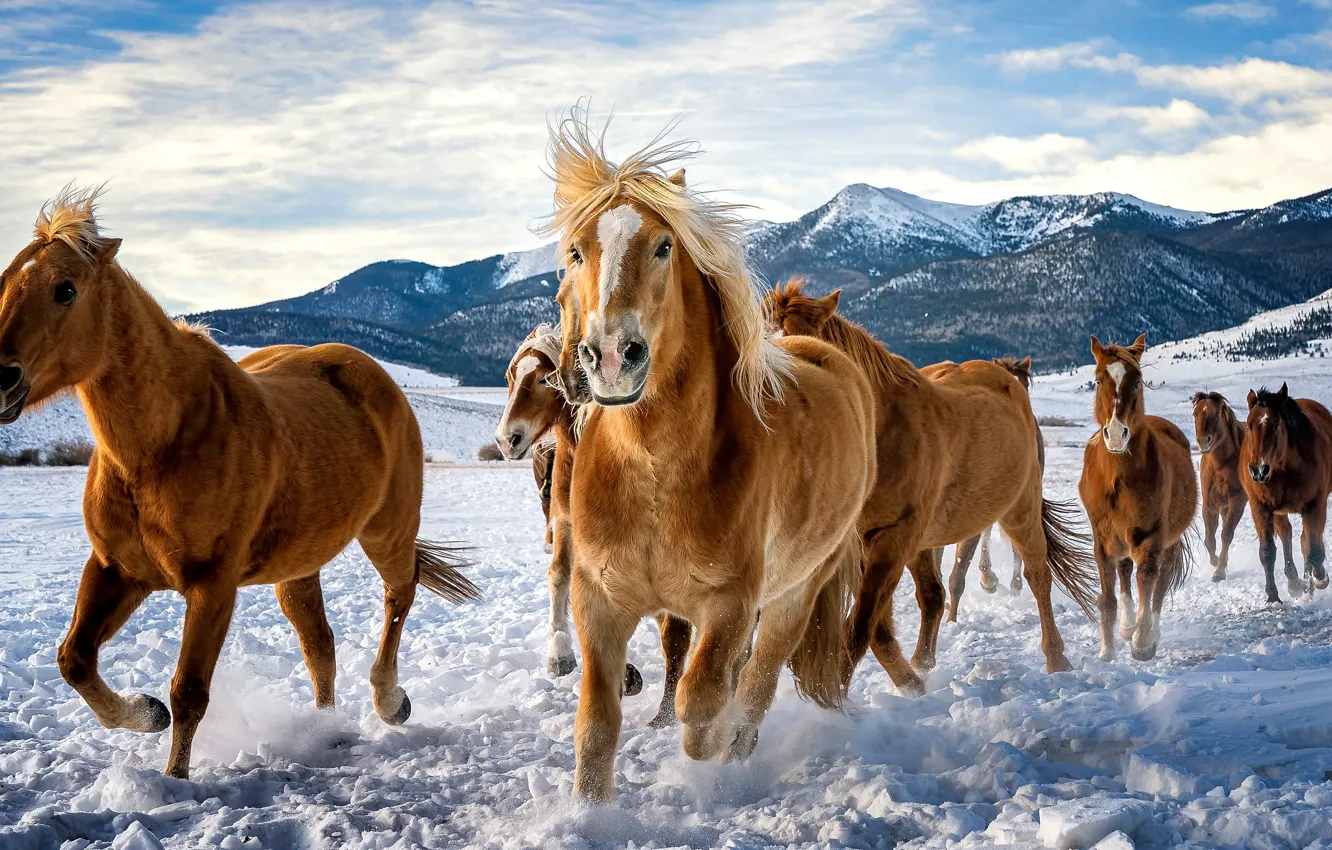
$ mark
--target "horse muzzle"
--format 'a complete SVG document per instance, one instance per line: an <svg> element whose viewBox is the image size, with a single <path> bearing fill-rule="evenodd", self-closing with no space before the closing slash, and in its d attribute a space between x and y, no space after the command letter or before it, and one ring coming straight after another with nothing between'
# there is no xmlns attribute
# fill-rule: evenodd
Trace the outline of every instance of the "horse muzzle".
<svg viewBox="0 0 1332 850"><path fill-rule="evenodd" d="M1249 471L1252 479L1259 484L1265 484L1269 482L1271 477L1271 466L1265 461L1260 460L1258 463L1252 463L1248 465Z"/></svg>
<svg viewBox="0 0 1332 850"><path fill-rule="evenodd" d="M0 424L10 424L17 420L21 414L26 400L31 389L31 384L25 380L24 371L17 363L0 367Z"/></svg>
<svg viewBox="0 0 1332 850"><path fill-rule="evenodd" d="M533 442L533 436L530 429L523 425L516 424L498 429L495 436L496 444L504 456L510 460L519 460L526 456Z"/></svg>
<svg viewBox="0 0 1332 850"><path fill-rule="evenodd" d="M1214 438L1209 437L1204 445L1200 440L1199 445L1199 454L1206 455L1210 454L1214 447L1215 442Z"/></svg>
<svg viewBox="0 0 1332 850"><path fill-rule="evenodd" d="M648 378L651 360L647 343L637 333L619 335L605 334L594 340L585 340L579 347L579 363L585 376L593 399L601 406L625 406L634 404L642 397Z"/></svg>
<svg viewBox="0 0 1332 850"><path fill-rule="evenodd" d="M1124 453L1128 448L1130 440L1130 431L1128 427L1113 421L1108 425L1102 428L1102 434L1105 445L1108 451L1114 454Z"/></svg>

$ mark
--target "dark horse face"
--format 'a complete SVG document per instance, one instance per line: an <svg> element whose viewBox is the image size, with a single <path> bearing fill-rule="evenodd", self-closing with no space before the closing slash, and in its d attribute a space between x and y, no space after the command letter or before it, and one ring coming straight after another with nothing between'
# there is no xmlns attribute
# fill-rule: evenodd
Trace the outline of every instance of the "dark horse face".
<svg viewBox="0 0 1332 850"><path fill-rule="evenodd" d="M1306 436L1309 425L1307 418L1297 402L1289 397L1288 386L1284 383L1276 393L1264 388L1248 394L1248 423L1249 434L1246 444L1246 460L1251 479L1260 484L1268 484L1275 470L1286 468L1302 439Z"/></svg>
<svg viewBox="0 0 1332 850"><path fill-rule="evenodd" d="M1198 392L1192 397L1197 445L1202 454L1208 454L1226 438L1229 433L1228 418L1228 402L1224 396L1215 392Z"/></svg>
<svg viewBox="0 0 1332 850"><path fill-rule="evenodd" d="M829 317L836 313L840 297L840 290L836 290L823 298L816 298L803 294L803 280L793 279L766 294L762 307L765 320L776 337L797 335L818 337Z"/></svg>
<svg viewBox="0 0 1332 850"><path fill-rule="evenodd" d="M1145 334L1139 336L1132 346L1102 345L1095 336L1091 336L1091 349L1096 361L1096 384L1095 413L1107 450L1117 455L1128 450L1132 435L1145 414L1143 401L1140 359L1147 346Z"/></svg>

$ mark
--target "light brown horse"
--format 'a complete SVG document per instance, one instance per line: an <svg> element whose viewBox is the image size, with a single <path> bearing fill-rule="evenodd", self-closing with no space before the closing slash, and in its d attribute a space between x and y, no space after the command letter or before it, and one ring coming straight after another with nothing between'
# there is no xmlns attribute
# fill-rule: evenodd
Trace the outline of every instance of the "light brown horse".
<svg viewBox="0 0 1332 850"><path fill-rule="evenodd" d="M685 754L693 758L745 757L756 744L758 727L773 698L781 666L790 663L799 690L823 706L838 706L847 693L840 676L845 650L842 620L859 571L857 516L874 479L872 394L861 370L833 347L814 339L769 340L764 333L755 280L744 264L744 226L730 207L686 190L682 172L666 178L660 168L690 150L679 144L650 148L613 166L579 112L552 133L551 164L556 181L555 211L547 232L559 232L566 273L562 320L595 403L576 453L573 484L574 542L573 604L585 665L575 730L577 796L605 801L613 795L613 762L622 721L617 690L628 641L641 618L665 610L688 619L700 634L675 700ZM734 678L761 606L764 612L750 660ZM562 376L574 396L580 378L571 371Z"/></svg>
<svg viewBox="0 0 1332 850"><path fill-rule="evenodd" d="M1240 457L1248 429L1231 408L1224 396L1216 392L1198 392L1192 397L1197 445L1201 454L1200 471L1204 540L1214 572L1212 580L1218 583L1226 578L1229 552L1235 531L1248 503L1241 476ZM1293 556L1292 528L1287 516L1277 513L1273 518L1275 531L1283 543L1286 575L1296 595L1303 590ZM1215 540L1220 525L1220 552Z"/></svg>
<svg viewBox="0 0 1332 850"><path fill-rule="evenodd" d="M279 604L296 629L321 709L334 705L334 637L324 614L319 569L356 538L385 584L385 629L370 675L376 712L389 724L402 724L410 715L410 701L398 683L396 658L404 622L420 584L455 602L480 596L461 573L455 551L416 539L423 485L423 454L418 425L403 393L375 361L347 345L281 346L258 350L237 364L202 332L173 324L149 294L115 261L120 241L100 234L94 217L96 193L65 190L38 218L35 240L18 254L0 278L0 422L14 422L25 409L68 387L77 389L95 436L96 448L87 475L83 514L93 550L83 573L70 630L57 655L61 673L106 727L154 733L175 722L167 772L187 778L193 737L208 704L210 683L241 585L275 584ZM97 653L151 592L172 589L187 600L180 657L170 690L171 710L145 693L125 698L110 689L97 672Z"/></svg>
<svg viewBox="0 0 1332 850"><path fill-rule="evenodd" d="M1302 585L1289 557L1287 575L1292 596L1328 587L1324 542L1328 495L1332 488L1332 414L1321 404L1310 399L1291 399L1285 383L1277 393L1262 389L1248 393L1248 433L1241 449L1241 463L1248 474L1240 476L1258 535L1260 560L1264 569L1268 603L1280 602L1274 577L1275 551L1273 536L1279 517L1300 513L1302 521L1302 549L1305 562L1306 583Z"/></svg>
<svg viewBox="0 0 1332 850"><path fill-rule="evenodd" d="M871 647L897 687L913 694L924 692L917 671L933 668L944 599L935 550L973 536L997 522L1020 550L1040 613L1043 647L1049 672L1071 669L1055 620L1050 595L1053 578L1091 615L1091 562L1064 520L1070 509L1042 497L1036 426L1026 391L1005 369L991 362L943 363L918 371L905 359L891 353L862 328L837 313L839 291L821 299L804 295L802 283L795 280L766 295L767 319L786 335L816 335L847 353L869 376L876 398L878 480L859 519L865 550L865 576L850 626L849 678L855 662ZM922 613L921 633L911 666L905 662L893 632L892 597L905 565L911 568Z"/></svg>
<svg viewBox="0 0 1332 850"><path fill-rule="evenodd" d="M979 544L980 552L979 569L982 589L992 594L997 590L998 580L994 573L990 550L991 528L957 546L954 565L949 580L948 622L955 622L961 597L965 589L966 573ZM993 362L1008 371L1029 393L1031 378L1031 356L1020 361L1013 357L994 358ZM1010 591L1015 595L1020 594L1022 587L1022 564L1020 552L1011 542L1013 566L1010 582ZM1045 466L1045 444L1043 436L1038 426L1037 431L1038 455L1042 473Z"/></svg>
<svg viewBox="0 0 1332 850"><path fill-rule="evenodd" d="M1148 661L1155 656L1159 640L1159 616L1165 597L1184 583L1194 558L1187 536L1197 508L1198 492L1187 438L1173 422L1145 413L1140 361L1148 343L1142 334L1131 347L1104 345L1093 335L1090 346L1096 362L1095 416L1100 429L1086 445L1079 491L1092 526L1095 555L1100 575L1101 660L1112 660L1115 654L1114 630L1118 613L1120 636L1130 641L1133 658ZM1131 582L1136 563L1139 609L1135 621ZM1118 605L1115 596L1116 576L1121 584Z"/></svg>

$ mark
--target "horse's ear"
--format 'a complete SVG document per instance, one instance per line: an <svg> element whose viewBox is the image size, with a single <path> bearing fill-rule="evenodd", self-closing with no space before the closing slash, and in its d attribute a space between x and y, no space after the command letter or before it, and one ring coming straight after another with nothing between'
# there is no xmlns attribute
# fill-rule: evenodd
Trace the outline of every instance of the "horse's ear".
<svg viewBox="0 0 1332 850"><path fill-rule="evenodd" d="M1283 402L1287 400L1289 395L1288 390L1287 383L1284 381L1281 387L1277 394L1279 400Z"/></svg>
<svg viewBox="0 0 1332 850"><path fill-rule="evenodd" d="M1140 360L1147 347L1147 339L1145 333L1139 335L1133 344L1128 350L1133 353L1135 359Z"/></svg>
<svg viewBox="0 0 1332 850"><path fill-rule="evenodd" d="M1031 356L1029 355L1019 362L1019 366L1025 371L1030 372L1031 366Z"/></svg>
<svg viewBox="0 0 1332 850"><path fill-rule="evenodd" d="M828 315L836 312L839 305L841 289L837 289L824 298L820 299L820 303Z"/></svg>
<svg viewBox="0 0 1332 850"><path fill-rule="evenodd" d="M1192 397L1192 402L1195 406L1206 398L1206 394L1200 391L1194 393Z"/></svg>
<svg viewBox="0 0 1332 850"><path fill-rule="evenodd" d="M1098 360L1100 360L1103 354L1103 347L1098 338L1094 334L1090 338L1091 351L1094 357Z"/></svg>
<svg viewBox="0 0 1332 850"><path fill-rule="evenodd" d="M681 188L686 187L686 173L684 168L681 168L676 171L667 177L667 181Z"/></svg>
<svg viewBox="0 0 1332 850"><path fill-rule="evenodd" d="M1251 410L1257 405L1257 393L1251 389L1248 394L1247 399L1248 408Z"/></svg>
<svg viewBox="0 0 1332 850"><path fill-rule="evenodd" d="M112 261L116 256L122 241L120 238L109 238L101 240L95 252L95 255L98 265L103 265Z"/></svg>

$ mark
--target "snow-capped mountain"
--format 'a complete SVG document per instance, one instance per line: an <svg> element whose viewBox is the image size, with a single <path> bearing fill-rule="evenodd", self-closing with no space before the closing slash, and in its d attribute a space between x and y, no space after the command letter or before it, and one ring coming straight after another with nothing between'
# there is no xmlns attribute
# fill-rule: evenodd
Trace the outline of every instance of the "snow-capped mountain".
<svg viewBox="0 0 1332 850"><path fill-rule="evenodd" d="M1332 287L1332 190L1259 209L1214 213L1173 209L1120 193L1015 197L980 206L937 202L896 189L852 184L818 208L790 223L757 222L749 229L751 258L769 282L804 275L815 292L844 288L843 309L902 353L920 361L1031 352L1048 369L1085 360L1083 338L1090 329L1118 336L1139 328L1159 339L1176 339L1236 324L1257 312L1301 301ZM205 314L200 317L242 343L272 342L294 332L306 342L326 338L370 347L372 353L457 375L467 383L498 383L513 348L535 323L555 319L555 246L548 245L447 267L400 260L371 264L306 295L245 310Z"/></svg>

